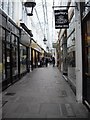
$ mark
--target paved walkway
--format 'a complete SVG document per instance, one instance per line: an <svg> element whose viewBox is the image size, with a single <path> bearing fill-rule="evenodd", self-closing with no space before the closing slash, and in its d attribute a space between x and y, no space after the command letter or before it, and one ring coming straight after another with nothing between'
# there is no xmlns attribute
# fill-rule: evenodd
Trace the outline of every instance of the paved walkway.
<svg viewBox="0 0 90 120"><path fill-rule="evenodd" d="M33 71L34 72L29 73L20 80L3 92L3 114L3 118L87 118L88 114L87 110L85 106L76 102L75 96L70 87L61 74L57 68L57 67L48 66L47 68L38 68Z"/></svg>

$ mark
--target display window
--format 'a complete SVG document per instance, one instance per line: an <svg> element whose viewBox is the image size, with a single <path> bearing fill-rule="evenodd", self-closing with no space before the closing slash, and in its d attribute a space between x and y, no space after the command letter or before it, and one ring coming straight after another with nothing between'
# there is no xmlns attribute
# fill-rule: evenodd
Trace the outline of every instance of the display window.
<svg viewBox="0 0 90 120"><path fill-rule="evenodd" d="M6 41L10 43L11 37L10 39L11 33L8 31L6 31Z"/></svg>
<svg viewBox="0 0 90 120"><path fill-rule="evenodd" d="M12 83L14 79L13 80L13 76L16 76L18 73L18 37L13 34L5 29L2 28L2 69L3 67L2 72L2 79L3 81L7 81L7 85L8 84Z"/></svg>
<svg viewBox="0 0 90 120"><path fill-rule="evenodd" d="M86 104L87 102L90 106L90 13L87 18L86 17L83 23L83 30L82 28L83 36L83 42L82 40L83 46L83 50L82 48L83 52L83 97L85 102L86 100Z"/></svg>
<svg viewBox="0 0 90 120"><path fill-rule="evenodd" d="M18 38L16 36L12 35L12 40L11 38L12 42L12 64L13 62L12 67L12 75L14 76L18 74L18 48L17 44L18 42Z"/></svg>
<svg viewBox="0 0 90 120"><path fill-rule="evenodd" d="M72 51L68 53L68 59L67 57L68 66L75 67L76 67L75 58L75 51Z"/></svg>
<svg viewBox="0 0 90 120"><path fill-rule="evenodd" d="M20 73L22 73L26 71L27 69L27 51L26 46L25 46L21 44L20 45Z"/></svg>
<svg viewBox="0 0 90 120"><path fill-rule="evenodd" d="M5 80L6 77L5 72L5 44L2 42L2 54L3 52L2 57L2 80ZM5 40L5 29L1 28L2 34L2 41L6 41Z"/></svg>

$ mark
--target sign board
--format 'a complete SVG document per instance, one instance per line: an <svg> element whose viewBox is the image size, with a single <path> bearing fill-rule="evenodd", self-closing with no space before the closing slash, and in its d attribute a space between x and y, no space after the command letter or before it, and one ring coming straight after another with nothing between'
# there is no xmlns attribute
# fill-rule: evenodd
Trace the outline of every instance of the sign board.
<svg viewBox="0 0 90 120"><path fill-rule="evenodd" d="M68 15L68 10L54 10L55 14L55 27L56 29L69 28Z"/></svg>

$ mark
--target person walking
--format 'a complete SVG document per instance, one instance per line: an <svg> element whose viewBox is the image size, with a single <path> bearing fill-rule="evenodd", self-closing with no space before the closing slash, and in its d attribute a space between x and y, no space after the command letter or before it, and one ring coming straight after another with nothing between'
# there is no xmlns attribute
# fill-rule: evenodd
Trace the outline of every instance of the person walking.
<svg viewBox="0 0 90 120"><path fill-rule="evenodd" d="M47 55L45 60L46 68L48 65L48 60Z"/></svg>
<svg viewBox="0 0 90 120"><path fill-rule="evenodd" d="M53 68L55 65L55 58L54 57L52 58Z"/></svg>

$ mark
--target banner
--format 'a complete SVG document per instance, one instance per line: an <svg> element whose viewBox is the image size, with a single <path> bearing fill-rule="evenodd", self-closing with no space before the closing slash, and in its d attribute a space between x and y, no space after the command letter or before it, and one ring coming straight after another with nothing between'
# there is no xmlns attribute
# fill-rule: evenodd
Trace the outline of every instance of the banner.
<svg viewBox="0 0 90 120"><path fill-rule="evenodd" d="M69 28L68 15L68 10L54 10L55 16L55 27L56 29Z"/></svg>

